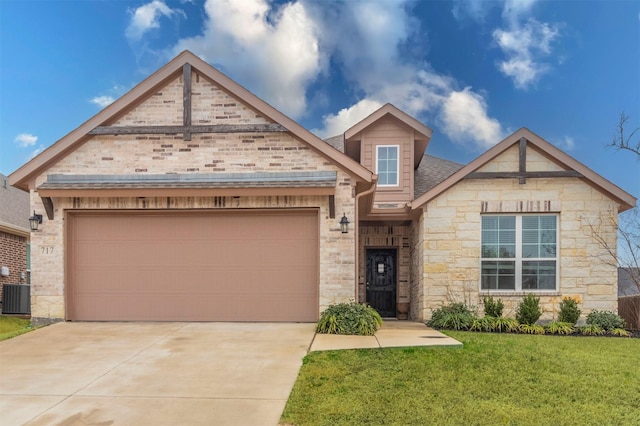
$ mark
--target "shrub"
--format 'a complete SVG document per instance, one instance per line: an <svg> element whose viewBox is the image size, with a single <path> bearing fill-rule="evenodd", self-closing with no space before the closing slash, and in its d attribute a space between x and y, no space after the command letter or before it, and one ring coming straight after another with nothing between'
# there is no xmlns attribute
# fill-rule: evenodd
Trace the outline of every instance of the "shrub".
<svg viewBox="0 0 640 426"><path fill-rule="evenodd" d="M558 322L570 323L573 325L575 325L580 317L581 311L578 307L578 303L575 299L569 298L563 298L559 306Z"/></svg>
<svg viewBox="0 0 640 426"><path fill-rule="evenodd" d="M495 318L493 326L494 331L499 332L514 332L519 330L520 325L516 319L510 318L499 317Z"/></svg>
<svg viewBox="0 0 640 426"><path fill-rule="evenodd" d="M471 323L470 330L475 331L482 331L489 332L494 331L495 327L496 318L490 316L486 316L482 318L473 318Z"/></svg>
<svg viewBox="0 0 640 426"><path fill-rule="evenodd" d="M517 321L521 324L526 325L532 325L536 323L542 314L542 311L539 305L539 298L532 294L526 294L523 300L518 306L516 316Z"/></svg>
<svg viewBox="0 0 640 426"><path fill-rule="evenodd" d="M630 333L624 329L622 328L615 328L611 330L610 329L609 333L614 336L623 337L630 337Z"/></svg>
<svg viewBox="0 0 640 426"><path fill-rule="evenodd" d="M493 296L483 297L484 312L485 316L489 316L491 317L498 318L502 316L504 305L501 299L498 299L494 301Z"/></svg>
<svg viewBox="0 0 640 426"><path fill-rule="evenodd" d="M580 330L581 334L585 335L592 336L602 335L604 332L601 327L596 324L589 324L585 326L580 328Z"/></svg>
<svg viewBox="0 0 640 426"><path fill-rule="evenodd" d="M573 333L574 329L573 324L569 322L556 321L549 323L546 327L546 331L551 334L555 334L568 335Z"/></svg>
<svg viewBox="0 0 640 426"><path fill-rule="evenodd" d="M625 323L623 319L618 315L613 312L604 310L604 311L593 310L590 314L587 315L586 323L598 325L601 329L605 331L609 331L618 328L625 328Z"/></svg>
<svg viewBox="0 0 640 426"><path fill-rule="evenodd" d="M348 303L341 303L329 306L322 314L316 328L317 333L332 334L355 335L374 335L377 330L383 323L382 319L377 311L368 305L354 302Z"/></svg>
<svg viewBox="0 0 640 426"><path fill-rule="evenodd" d="M466 330L470 328L475 316L471 310L464 303L452 303L452 304L444 306L433 311L431 320L427 321L427 325L435 328L459 330Z"/></svg>
<svg viewBox="0 0 640 426"><path fill-rule="evenodd" d="M526 323L520 325L520 330L522 333L529 334L545 334L545 328L542 326L535 324L526 324Z"/></svg>

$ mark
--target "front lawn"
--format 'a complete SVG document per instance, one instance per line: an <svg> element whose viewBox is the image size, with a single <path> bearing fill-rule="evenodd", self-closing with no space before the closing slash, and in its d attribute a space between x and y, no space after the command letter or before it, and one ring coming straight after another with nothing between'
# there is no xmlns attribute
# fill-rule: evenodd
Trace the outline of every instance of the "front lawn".
<svg viewBox="0 0 640 426"><path fill-rule="evenodd" d="M0 341L8 339L27 332L32 330L31 324L29 319L25 319L16 317L12 317L0 315Z"/></svg>
<svg viewBox="0 0 640 426"><path fill-rule="evenodd" d="M493 425L502 424L525 425L573 425L640 424L640 339L600 337L573 337L447 332L451 336L464 343L464 348L403 348L314 352L305 357L300 373L281 419L282 424L305 425Z"/></svg>

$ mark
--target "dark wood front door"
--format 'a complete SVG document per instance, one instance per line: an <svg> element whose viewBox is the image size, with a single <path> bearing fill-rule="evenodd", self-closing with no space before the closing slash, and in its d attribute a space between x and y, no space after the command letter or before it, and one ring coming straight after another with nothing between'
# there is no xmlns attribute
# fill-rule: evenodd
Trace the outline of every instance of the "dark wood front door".
<svg viewBox="0 0 640 426"><path fill-rule="evenodd" d="M367 276L366 289L366 302L379 312L382 317L396 317L396 302L397 280L396 267L397 249L366 249L367 264L366 271Z"/></svg>

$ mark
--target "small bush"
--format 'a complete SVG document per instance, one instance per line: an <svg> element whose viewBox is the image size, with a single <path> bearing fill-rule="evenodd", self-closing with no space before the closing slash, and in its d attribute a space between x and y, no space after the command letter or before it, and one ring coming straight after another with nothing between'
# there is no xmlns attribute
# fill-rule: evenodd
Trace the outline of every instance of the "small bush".
<svg viewBox="0 0 640 426"><path fill-rule="evenodd" d="M520 326L520 330L522 333L529 334L545 334L545 329L543 326L535 324L521 324Z"/></svg>
<svg viewBox="0 0 640 426"><path fill-rule="evenodd" d="M490 316L486 316L482 318L473 318L470 328L470 330L475 331L479 331L490 332L494 331L495 327L496 318Z"/></svg>
<svg viewBox="0 0 640 426"><path fill-rule="evenodd" d="M604 332L600 326L596 324L589 324L585 326L580 328L580 333L584 335L591 336L596 336L604 334Z"/></svg>
<svg viewBox="0 0 640 426"><path fill-rule="evenodd" d="M526 325L532 325L536 323L542 314L542 311L539 305L539 298L532 294L526 294L523 300L518 306L516 316L517 321L521 324Z"/></svg>
<svg viewBox="0 0 640 426"><path fill-rule="evenodd" d="M587 315L586 323L598 325L601 329L605 331L609 331L618 328L625 328L625 323L623 319L618 315L613 312L604 310L605 311L599 311L595 310Z"/></svg>
<svg viewBox="0 0 640 426"><path fill-rule="evenodd" d="M551 334L555 334L566 335L573 334L574 330L573 324L569 322L556 321L549 323L546 327L546 331Z"/></svg>
<svg viewBox="0 0 640 426"><path fill-rule="evenodd" d="M575 325L580 317L581 311L578 307L578 303L575 299L569 298L563 298L559 306L558 322L570 323L573 325Z"/></svg>
<svg viewBox="0 0 640 426"><path fill-rule="evenodd" d="M510 318L499 317L495 318L493 326L494 327L494 331L499 332L514 332L519 330L520 325L516 319Z"/></svg>
<svg viewBox="0 0 640 426"><path fill-rule="evenodd" d="M630 337L630 333L624 329L622 328L616 328L611 330L610 329L609 333L614 336L623 337Z"/></svg>
<svg viewBox="0 0 640 426"><path fill-rule="evenodd" d="M464 303L452 303L452 304L444 306L433 311L431 320L427 321L427 325L434 328L460 330L466 330L470 328L475 316L471 310Z"/></svg>
<svg viewBox="0 0 640 426"><path fill-rule="evenodd" d="M494 300L493 296L483 297L484 312L485 316L489 316L491 317L498 318L502 316L504 305L501 299Z"/></svg>
<svg viewBox="0 0 640 426"><path fill-rule="evenodd" d="M354 335L374 335L377 330L383 323L382 319L377 311L371 307L365 304L351 302L349 303L342 303L329 306L322 314L316 328L317 333L331 334Z"/></svg>

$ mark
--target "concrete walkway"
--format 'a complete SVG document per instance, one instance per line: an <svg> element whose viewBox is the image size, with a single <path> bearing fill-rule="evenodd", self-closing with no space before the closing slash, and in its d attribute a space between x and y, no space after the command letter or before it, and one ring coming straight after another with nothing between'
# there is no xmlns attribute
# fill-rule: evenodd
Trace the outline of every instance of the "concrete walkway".
<svg viewBox="0 0 640 426"><path fill-rule="evenodd" d="M435 346L462 347L462 343L437 331L427 327L422 323L406 321L385 320L384 324L377 332L374 336L351 336L320 334L316 334L309 351L375 348L401 347L420 346Z"/></svg>

